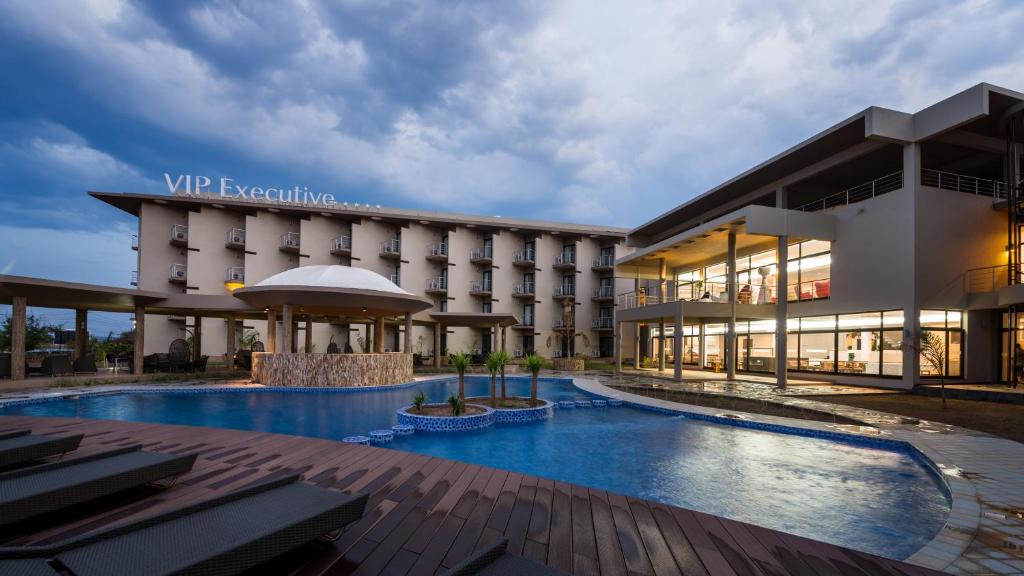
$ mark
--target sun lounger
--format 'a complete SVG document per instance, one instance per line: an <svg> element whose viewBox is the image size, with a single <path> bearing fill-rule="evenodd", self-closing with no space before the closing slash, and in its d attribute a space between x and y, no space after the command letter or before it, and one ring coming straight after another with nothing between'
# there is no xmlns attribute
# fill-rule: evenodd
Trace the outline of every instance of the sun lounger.
<svg viewBox="0 0 1024 576"><path fill-rule="evenodd" d="M0 436L0 470L9 467L73 451L78 447L84 435L80 434L71 436L32 435L27 430Z"/></svg>
<svg viewBox="0 0 1024 576"><path fill-rule="evenodd" d="M490 546L465 559L447 572L445 576L472 576L476 575L489 576L569 576L565 572L507 552L508 539L502 538Z"/></svg>
<svg viewBox="0 0 1024 576"><path fill-rule="evenodd" d="M175 478L190 471L196 459L196 454L176 455L141 451L141 444L77 459L40 465L0 474L0 526L6 525L164 479Z"/></svg>
<svg viewBox="0 0 1024 576"><path fill-rule="evenodd" d="M227 575L240 573L346 526L362 517L367 495L352 496L298 482L298 475L281 479L262 483L227 495L139 521L84 535L52 546L0 548L0 573L15 573L21 567L14 563L34 559L52 559L75 576L106 576L190 574ZM37 565L27 564L26 573Z"/></svg>
<svg viewBox="0 0 1024 576"><path fill-rule="evenodd" d="M41 366L41 374L44 376L55 376L75 373L68 355L50 355L43 358Z"/></svg>

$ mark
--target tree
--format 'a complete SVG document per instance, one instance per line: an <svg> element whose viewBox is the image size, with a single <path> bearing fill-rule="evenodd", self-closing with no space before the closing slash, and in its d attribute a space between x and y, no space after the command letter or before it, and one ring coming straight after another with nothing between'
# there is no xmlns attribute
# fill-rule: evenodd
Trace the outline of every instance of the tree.
<svg viewBox="0 0 1024 576"><path fill-rule="evenodd" d="M530 354L523 360L523 365L531 374L531 385L530 394L531 406L536 404L538 392L538 375L544 363L543 358L535 354Z"/></svg>
<svg viewBox="0 0 1024 576"><path fill-rule="evenodd" d="M491 378L490 397L490 403L492 408L496 408L496 394L497 396L496 383L497 375L501 368L500 363L500 359L497 355L497 353L492 352L486 359L485 364L486 368L489 373Z"/></svg>
<svg viewBox="0 0 1024 576"><path fill-rule="evenodd" d="M501 390L501 398L506 400L506 389L505 368L511 359L507 352L502 350L491 353L495 358L495 362L497 362L500 370Z"/></svg>
<svg viewBox="0 0 1024 576"><path fill-rule="evenodd" d="M54 327L44 324L42 320L33 315L27 315L26 322L25 349L28 350L40 349L53 342L53 335ZM11 350L12 344L12 317L8 316L4 321L2 331L0 331L0 350Z"/></svg>
<svg viewBox="0 0 1024 576"><path fill-rule="evenodd" d="M465 399L465 373L470 364L470 356L463 352L453 354L449 356L449 364L455 368L458 374L458 380L459 384L458 393L458 397L463 400Z"/></svg>
<svg viewBox="0 0 1024 576"><path fill-rule="evenodd" d="M933 331L924 331L921 333L920 346L920 355L939 372L942 377L945 373L945 365L946 351L945 340L941 334ZM940 392L943 410L948 408L945 393L945 379L940 377Z"/></svg>

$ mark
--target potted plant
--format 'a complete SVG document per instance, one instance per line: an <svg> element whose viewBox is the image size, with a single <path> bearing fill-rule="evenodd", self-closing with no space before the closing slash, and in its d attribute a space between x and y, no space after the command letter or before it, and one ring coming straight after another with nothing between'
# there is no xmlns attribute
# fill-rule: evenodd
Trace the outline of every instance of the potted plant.
<svg viewBox="0 0 1024 576"><path fill-rule="evenodd" d="M458 383L459 381L458 396L461 399L465 400L465 373L470 364L470 357L462 351L449 356L449 364L455 368L458 374Z"/></svg>
<svg viewBox="0 0 1024 576"><path fill-rule="evenodd" d="M531 373L531 383L530 394L531 406L536 405L538 392L538 375L544 363L543 358L535 354L530 354L523 360L523 367Z"/></svg>

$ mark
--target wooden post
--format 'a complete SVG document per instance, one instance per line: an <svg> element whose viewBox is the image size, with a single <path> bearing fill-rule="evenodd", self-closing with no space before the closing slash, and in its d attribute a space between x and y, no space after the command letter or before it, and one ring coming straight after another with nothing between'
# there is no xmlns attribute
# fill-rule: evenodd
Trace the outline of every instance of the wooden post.
<svg viewBox="0 0 1024 576"><path fill-rule="evenodd" d="M441 334L443 328L441 323L437 322L434 326L434 368L440 368L442 352L441 347Z"/></svg>
<svg viewBox="0 0 1024 576"><path fill-rule="evenodd" d="M506 344L507 340L506 335L506 327L502 325L501 330L501 352L507 352Z"/></svg>
<svg viewBox="0 0 1024 576"><path fill-rule="evenodd" d="M291 304L285 303L282 308L282 323L281 352L287 354L293 352L292 348L293 340L293 317Z"/></svg>
<svg viewBox="0 0 1024 576"><path fill-rule="evenodd" d="M268 309L267 314L267 334L266 351L270 353L276 352L276 333L277 313L272 309Z"/></svg>
<svg viewBox="0 0 1024 576"><path fill-rule="evenodd" d="M27 315L27 298L23 296L12 296L11 342L11 375L13 380L25 379L26 375L25 370Z"/></svg>
<svg viewBox="0 0 1024 576"><path fill-rule="evenodd" d="M403 348L402 352L408 354L412 354L412 342L413 322L412 313L406 313L404 318L405 322L404 328L405 332L404 335Z"/></svg>
<svg viewBox="0 0 1024 576"><path fill-rule="evenodd" d="M195 364L199 362L202 354L202 318L198 316L194 317L193 334L193 341L192 360Z"/></svg>
<svg viewBox="0 0 1024 576"><path fill-rule="evenodd" d="M305 340L304 344L306 353L313 353L313 323L311 319L307 319L305 323L305 332L304 336Z"/></svg>
<svg viewBox="0 0 1024 576"><path fill-rule="evenodd" d="M88 341L88 311L84 309L76 309L75 334L75 359L79 358L83 356L87 353Z"/></svg>
<svg viewBox="0 0 1024 576"><path fill-rule="evenodd" d="M226 321L226 328L225 369L230 372L234 367L234 359L236 351L236 315L233 313L228 313Z"/></svg>
<svg viewBox="0 0 1024 576"><path fill-rule="evenodd" d="M139 376L143 375L144 351L144 347L145 313L144 306L136 304L134 311L135 324L133 348L133 374Z"/></svg>
<svg viewBox="0 0 1024 576"><path fill-rule="evenodd" d="M384 326L384 316L380 315L375 318L374 337L373 346L374 344L374 352L380 354L384 353L384 335L385 331Z"/></svg>

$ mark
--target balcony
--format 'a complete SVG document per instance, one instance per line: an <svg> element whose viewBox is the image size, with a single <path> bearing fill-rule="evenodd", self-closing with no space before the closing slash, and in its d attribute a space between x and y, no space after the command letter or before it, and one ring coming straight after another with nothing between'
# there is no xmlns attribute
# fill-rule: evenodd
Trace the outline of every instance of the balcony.
<svg viewBox="0 0 1024 576"><path fill-rule="evenodd" d="M392 273L389 278L392 283L397 286L401 286L401 277L399 273Z"/></svg>
<svg viewBox="0 0 1024 576"><path fill-rule="evenodd" d="M553 320L552 326L553 330L557 331L561 331L570 330L574 329L574 320L572 319L567 320L563 318L557 318Z"/></svg>
<svg viewBox="0 0 1024 576"><path fill-rule="evenodd" d="M576 295L575 286L556 286L553 291L553 298L557 300L573 299Z"/></svg>
<svg viewBox="0 0 1024 576"><path fill-rule="evenodd" d="M401 256L401 240L397 237L380 243L379 250L379 256L382 258L399 260Z"/></svg>
<svg viewBox="0 0 1024 576"><path fill-rule="evenodd" d="M490 281L476 280L471 282L469 293L474 296L481 296L490 297L492 293L492 287Z"/></svg>
<svg viewBox="0 0 1024 576"><path fill-rule="evenodd" d="M443 242L429 245L428 248L426 258L430 261L446 263L448 260L448 244Z"/></svg>
<svg viewBox="0 0 1024 576"><path fill-rule="evenodd" d="M519 267L530 268L534 268L536 264L535 257L535 250L518 250L513 255L513 265Z"/></svg>
<svg viewBox="0 0 1024 576"><path fill-rule="evenodd" d="M512 330L516 330L533 331L535 327L535 322L533 317L525 317L520 323L512 326Z"/></svg>
<svg viewBox="0 0 1024 576"><path fill-rule="evenodd" d="M970 194L993 197L995 199L1006 199L1006 185L1004 181L979 178L959 174L926 169L921 169L921 181L922 185Z"/></svg>
<svg viewBox="0 0 1024 576"><path fill-rule="evenodd" d="M886 193L901 189L903 185L903 172L899 171L865 183L858 185L796 208L800 211L817 211L867 200Z"/></svg>
<svg viewBox="0 0 1024 576"><path fill-rule="evenodd" d="M246 233L245 229L233 228L228 231L225 244L225 248L244 251L246 244Z"/></svg>
<svg viewBox="0 0 1024 576"><path fill-rule="evenodd" d="M139 251L139 239L137 234L132 234L131 237L131 249L135 251Z"/></svg>
<svg viewBox="0 0 1024 576"><path fill-rule="evenodd" d="M138 286L138 271L132 271L130 277L130 285L133 286Z"/></svg>
<svg viewBox="0 0 1024 576"><path fill-rule="evenodd" d="M553 260L553 268L560 270L575 270L576 266L576 261L575 254L568 254L564 253L555 256Z"/></svg>
<svg viewBox="0 0 1024 576"><path fill-rule="evenodd" d="M614 300L614 287L610 286L601 286L592 290L592 300L598 302L608 302Z"/></svg>
<svg viewBox="0 0 1024 576"><path fill-rule="evenodd" d="M604 272L614 270L614 255L600 255L592 259L592 270L598 272Z"/></svg>
<svg viewBox="0 0 1024 576"><path fill-rule="evenodd" d="M535 287L533 283L520 283L514 285L512 296L516 298L534 299L535 295Z"/></svg>
<svg viewBox="0 0 1024 576"><path fill-rule="evenodd" d="M447 294L448 287L447 284L447 278L443 277L437 277L433 278L428 278L425 287L425 292L429 294Z"/></svg>
<svg viewBox="0 0 1024 576"><path fill-rule="evenodd" d="M177 224L171 227L170 236L170 244L177 246L188 247L188 226Z"/></svg>
<svg viewBox="0 0 1024 576"><path fill-rule="evenodd" d="M283 252L294 253L298 253L300 246L300 234L297 232L287 232L280 237L279 250Z"/></svg>
<svg viewBox="0 0 1024 576"><path fill-rule="evenodd" d="M613 322L614 322L612 317L598 317L593 319L591 325L591 329L595 331L609 331L613 329Z"/></svg>
<svg viewBox="0 0 1024 576"><path fill-rule="evenodd" d="M174 264L170 266L168 282L184 284L187 280L187 268L185 264Z"/></svg>
<svg viewBox="0 0 1024 576"><path fill-rule="evenodd" d="M352 247L352 239L350 235L342 235L332 239L331 244L331 249L330 251L332 255L343 256L350 256Z"/></svg>
<svg viewBox="0 0 1024 576"><path fill-rule="evenodd" d="M491 265L493 260L493 247L489 246L484 246L472 249L470 257L470 262L474 264L487 265Z"/></svg>
<svg viewBox="0 0 1024 576"><path fill-rule="evenodd" d="M244 283L245 279L245 271L244 267L230 267L226 269L225 280L226 283Z"/></svg>

